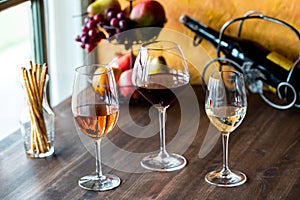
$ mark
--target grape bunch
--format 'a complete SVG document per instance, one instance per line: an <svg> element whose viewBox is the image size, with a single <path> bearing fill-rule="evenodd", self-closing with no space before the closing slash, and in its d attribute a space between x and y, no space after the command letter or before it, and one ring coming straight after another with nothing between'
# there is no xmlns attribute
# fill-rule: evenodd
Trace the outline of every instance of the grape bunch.
<svg viewBox="0 0 300 200"><path fill-rule="evenodd" d="M92 17L86 17L84 21L86 22L83 26L81 35L78 35L75 40L81 43L81 47L89 52L93 50L102 39L105 39L127 30L131 29L133 24L131 20L126 16L125 12L116 10L112 8L105 9L105 15L97 14Z"/></svg>

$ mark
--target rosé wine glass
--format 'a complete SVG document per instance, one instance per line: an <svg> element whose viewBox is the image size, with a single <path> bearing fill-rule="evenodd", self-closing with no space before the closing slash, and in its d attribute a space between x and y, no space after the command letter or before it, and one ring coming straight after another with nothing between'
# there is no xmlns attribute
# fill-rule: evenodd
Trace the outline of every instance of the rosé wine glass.
<svg viewBox="0 0 300 200"><path fill-rule="evenodd" d="M119 115L119 106L117 90L113 70L108 65L100 65L90 65L79 67L75 69L75 76L72 97L72 110L76 127L78 131L94 139L96 148L96 175L88 175L81 178L78 182L79 186L87 190L98 191L106 191L118 187L121 181L119 177L114 175L102 173L100 147L101 139L111 132L115 126Z"/></svg>

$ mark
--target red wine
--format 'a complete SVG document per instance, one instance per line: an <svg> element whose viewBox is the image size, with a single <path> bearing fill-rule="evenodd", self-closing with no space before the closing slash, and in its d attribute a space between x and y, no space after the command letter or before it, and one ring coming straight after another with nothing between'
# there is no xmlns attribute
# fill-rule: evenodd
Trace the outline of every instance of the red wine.
<svg viewBox="0 0 300 200"><path fill-rule="evenodd" d="M222 41L220 41L219 36L220 33L188 16L184 15L179 19L185 26L191 30L196 33L197 37L202 38L206 40L211 43L215 47L219 47L220 51L228 58L236 62L242 66L246 62L251 63L250 69L255 69L260 71L260 77L256 78L261 80L268 85L273 86L275 89L281 83L286 81L289 73L292 68L294 63L275 52L270 51L261 45L252 41L240 38L233 37L225 35L221 37ZM300 68L295 67L289 82L295 89L299 97L300 95L300 81L298 80L300 77ZM289 99L293 98L293 96L289 98L287 93L286 97ZM281 94L286 94L281 91Z"/></svg>
<svg viewBox="0 0 300 200"><path fill-rule="evenodd" d="M75 116L75 120L80 130L86 135L93 138L98 138L106 136L114 127L117 121L118 116L119 114L119 110L114 105L98 104L89 104L83 106L77 107L77 115Z"/></svg>
<svg viewBox="0 0 300 200"><path fill-rule="evenodd" d="M168 74L152 74L154 75L149 75L148 78L149 82L145 85L137 86L137 91L146 99L152 104L155 105L159 105L165 107L167 107L171 105L176 99L176 95L178 95L189 83L188 78L182 75Z"/></svg>

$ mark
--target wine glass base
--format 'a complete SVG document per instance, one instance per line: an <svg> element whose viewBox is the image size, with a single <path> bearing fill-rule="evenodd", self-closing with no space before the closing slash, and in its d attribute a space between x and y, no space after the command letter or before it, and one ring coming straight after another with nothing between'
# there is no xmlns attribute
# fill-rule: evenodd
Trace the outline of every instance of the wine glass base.
<svg viewBox="0 0 300 200"><path fill-rule="evenodd" d="M219 186L222 187L233 187L241 185L245 183L247 179L246 175L243 173L238 171L234 171L234 170L225 176L223 174L222 176L220 171L213 171L208 173L205 177L205 181L213 185Z"/></svg>
<svg viewBox="0 0 300 200"><path fill-rule="evenodd" d="M98 176L92 175L85 176L81 178L78 182L79 186L84 189L94 191L104 191L113 189L119 186L121 182L120 178L114 175L107 174L102 177L99 178Z"/></svg>
<svg viewBox="0 0 300 200"><path fill-rule="evenodd" d="M167 171L173 171L181 169L186 166L187 162L185 158L183 156L176 154L168 154L170 155L164 158L161 157L156 154L153 155L150 155L144 158L143 159L141 162L141 166L145 168L146 169L154 171L162 171L160 172Z"/></svg>

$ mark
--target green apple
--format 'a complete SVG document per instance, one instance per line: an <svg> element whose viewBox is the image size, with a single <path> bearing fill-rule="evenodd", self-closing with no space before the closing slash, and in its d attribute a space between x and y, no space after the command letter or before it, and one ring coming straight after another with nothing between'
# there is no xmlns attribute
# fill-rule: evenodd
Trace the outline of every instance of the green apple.
<svg viewBox="0 0 300 200"><path fill-rule="evenodd" d="M95 16L93 15L100 14L105 15L105 10L109 8L112 8L116 10L117 11L121 11L121 7L119 1L117 0L97 0L95 1L89 5L87 9L88 15L90 17Z"/></svg>
<svg viewBox="0 0 300 200"><path fill-rule="evenodd" d="M150 63L149 75L150 74L167 73L169 72L169 69L166 62L165 58L163 56L159 56L154 58L153 58Z"/></svg>

